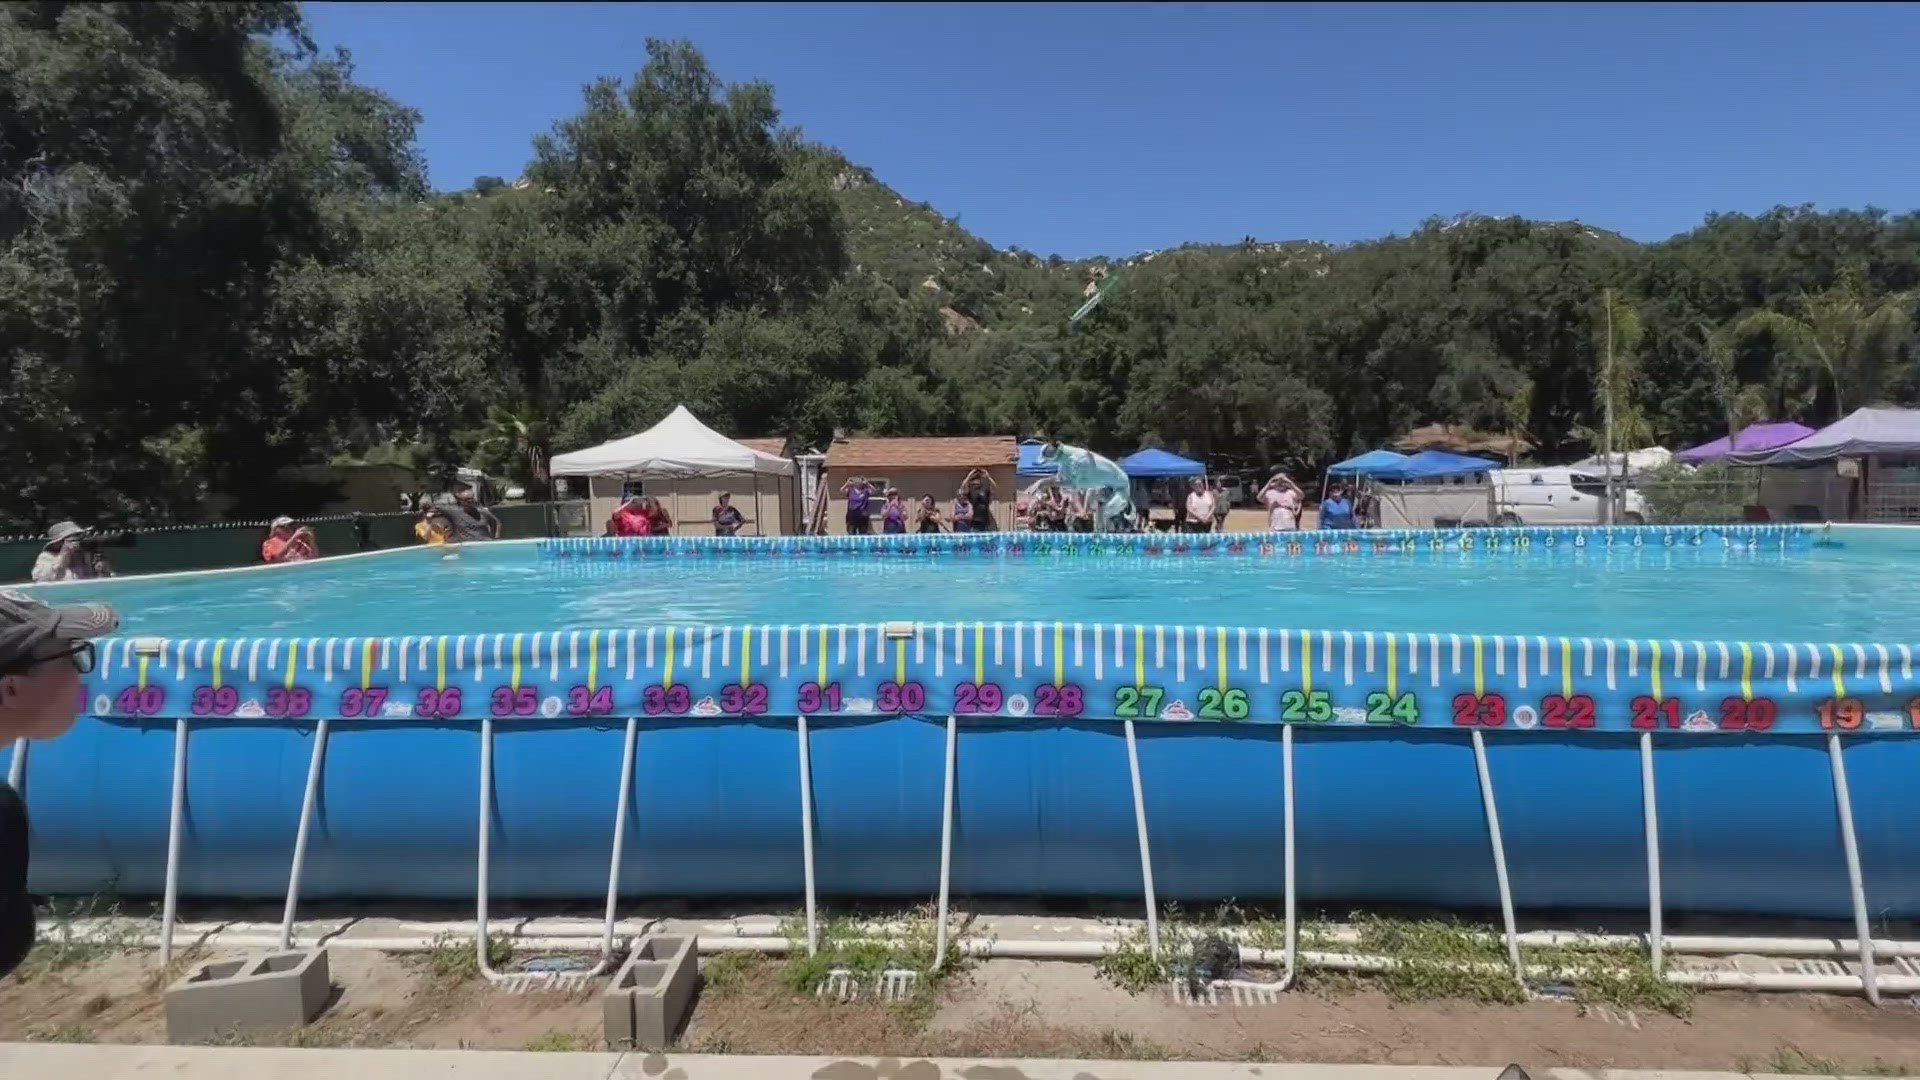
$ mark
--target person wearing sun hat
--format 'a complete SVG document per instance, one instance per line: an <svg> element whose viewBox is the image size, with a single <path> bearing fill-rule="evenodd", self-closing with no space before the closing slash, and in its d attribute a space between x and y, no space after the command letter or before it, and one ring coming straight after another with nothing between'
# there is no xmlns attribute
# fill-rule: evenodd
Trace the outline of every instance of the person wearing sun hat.
<svg viewBox="0 0 1920 1080"><path fill-rule="evenodd" d="M38 584L83 579L91 576L89 560L79 541L88 531L71 520L57 523L48 531L46 543L36 559L31 572L31 579Z"/></svg>
<svg viewBox="0 0 1920 1080"><path fill-rule="evenodd" d="M270 536L262 543L262 560L266 563L285 563L309 560L317 556L317 545L311 527L297 526L291 517L281 516L270 522Z"/></svg>
<svg viewBox="0 0 1920 1080"><path fill-rule="evenodd" d="M16 739L50 739L65 733L76 721L83 692L81 676L93 668L94 638L111 632L118 627L118 615L104 603L52 607L20 593L0 590L0 744L17 746ZM26 893L29 856L27 811L17 791L0 783L0 978L23 961L35 937L33 906Z"/></svg>

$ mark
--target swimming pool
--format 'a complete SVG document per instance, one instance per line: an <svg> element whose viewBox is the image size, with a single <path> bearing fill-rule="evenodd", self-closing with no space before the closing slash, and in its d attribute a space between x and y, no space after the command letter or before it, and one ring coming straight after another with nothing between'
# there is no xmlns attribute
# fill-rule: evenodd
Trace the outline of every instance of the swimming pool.
<svg viewBox="0 0 1920 1080"><path fill-rule="evenodd" d="M776 540L562 541L469 548L451 560L424 549L299 566L60 586L48 592L114 601L126 617L87 689L93 720L29 756L38 890L158 893L166 879L169 808L180 791L179 888L190 895L261 896L284 891L321 719L332 725L313 795L304 895L471 896L484 728L494 742L487 809L496 895L570 898L604 893L617 806L632 824L617 866L624 895L796 895L810 875L825 895L926 896L939 878L949 716L955 719L951 886L962 894L1140 895L1147 862L1160 898L1270 897L1281 893L1286 754L1291 743L1301 900L1491 907L1499 898L1487 807L1499 811L1513 901L1522 908L1635 908L1648 900L1643 766L1654 761L1664 905L1678 909L1829 916L1853 911L1827 736L1842 734L1867 902L1876 914L1920 914L1920 837L1901 820L1918 776L1910 626L1920 602L1908 565L1920 542L1901 531L1767 526L1168 538L1033 536ZM636 718L632 771L622 771L628 718Z"/></svg>

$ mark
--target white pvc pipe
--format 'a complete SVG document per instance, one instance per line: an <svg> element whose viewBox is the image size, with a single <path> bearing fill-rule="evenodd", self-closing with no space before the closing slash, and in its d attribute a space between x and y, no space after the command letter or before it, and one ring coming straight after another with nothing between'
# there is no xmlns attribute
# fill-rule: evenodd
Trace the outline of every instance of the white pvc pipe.
<svg viewBox="0 0 1920 1080"><path fill-rule="evenodd" d="M1881 1003L1873 950L1868 943L1870 939L1869 917L1864 892L1863 878L1852 813L1850 795L1840 739L1837 733L1829 733L1828 746L1832 777L1850 889L1857 940L1862 943L1858 954L1861 965L1860 983L1869 1001L1877 1006Z"/></svg>
<svg viewBox="0 0 1920 1080"><path fill-rule="evenodd" d="M329 733L330 720L323 718L317 721L293 855L284 907L279 948L286 950L292 947L293 932L312 818L314 813Z"/></svg>
<svg viewBox="0 0 1920 1080"><path fill-rule="evenodd" d="M1655 973L1664 971L1663 928L1663 895L1661 879L1654 763L1650 731L1640 735L1641 779L1643 794L1643 816L1649 890L1649 929L1648 938L1651 966Z"/></svg>
<svg viewBox="0 0 1920 1080"><path fill-rule="evenodd" d="M1285 965L1278 989L1285 990L1291 986L1297 976L1297 922L1294 765L1293 758L1294 748L1293 727L1288 725L1282 728L1284 824L1285 939Z"/></svg>
<svg viewBox="0 0 1920 1080"><path fill-rule="evenodd" d="M178 879L181 854L187 769L188 720L179 717L176 721L174 756L165 880L163 897L161 963L163 968L170 965L172 957L172 939L177 910Z"/></svg>
<svg viewBox="0 0 1920 1080"><path fill-rule="evenodd" d="M813 811L808 724L807 717L803 714L797 717L798 761L803 842L806 936L805 941L809 957L817 953L816 910L816 890L814 865Z"/></svg>
<svg viewBox="0 0 1920 1080"><path fill-rule="evenodd" d="M623 857L627 810L631 795L637 738L638 717L629 717L626 724L621 774L618 790L606 902L602 948L602 958L590 974L596 976L604 972L611 964L617 921L617 910L620 868Z"/></svg>
<svg viewBox="0 0 1920 1080"><path fill-rule="evenodd" d="M1474 729L1471 738L1479 784L1488 826L1504 925L1504 940L1514 975L1524 989L1526 980L1518 943L1516 921L1505 857L1502 835L1482 733Z"/></svg>
<svg viewBox="0 0 1920 1080"><path fill-rule="evenodd" d="M942 827L937 907L936 946L933 968L936 972L944 967L947 951L952 836L955 796L957 753L957 725L955 717L950 715L946 721L946 752L944 761Z"/></svg>
<svg viewBox="0 0 1920 1080"><path fill-rule="evenodd" d="M8 772L7 783L15 792L24 795L23 786L28 746L28 740L22 736L14 741Z"/></svg>
<svg viewBox="0 0 1920 1080"><path fill-rule="evenodd" d="M1157 959L1160 953L1160 939L1156 898L1135 731L1135 722L1131 719L1124 721L1124 727L1130 772L1133 802L1146 908L1150 955Z"/></svg>

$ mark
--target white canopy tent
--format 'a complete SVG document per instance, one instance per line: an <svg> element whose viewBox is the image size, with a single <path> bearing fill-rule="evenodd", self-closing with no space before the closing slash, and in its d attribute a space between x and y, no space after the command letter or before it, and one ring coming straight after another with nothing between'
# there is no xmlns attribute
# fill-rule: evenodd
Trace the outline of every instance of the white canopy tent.
<svg viewBox="0 0 1920 1080"><path fill-rule="evenodd" d="M734 475L754 476L755 528L760 528L759 475L794 476L797 468L792 460L750 448L707 427L682 403L665 418L645 431L600 445L551 457L549 470L553 476L695 478Z"/></svg>
<svg viewBox="0 0 1920 1080"><path fill-rule="evenodd" d="M1654 446L1630 451L1618 451L1605 455L1593 455L1574 463L1570 468L1586 471L1602 471L1610 464L1615 476L1633 477L1662 468L1671 463L1674 457L1672 452L1662 447Z"/></svg>

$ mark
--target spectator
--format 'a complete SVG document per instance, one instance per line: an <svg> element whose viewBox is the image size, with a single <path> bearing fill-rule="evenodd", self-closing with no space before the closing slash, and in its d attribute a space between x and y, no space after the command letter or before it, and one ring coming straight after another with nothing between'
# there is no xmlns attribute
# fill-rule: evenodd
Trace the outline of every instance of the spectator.
<svg viewBox="0 0 1920 1080"><path fill-rule="evenodd" d="M645 499L648 530L647 536L670 536L674 523L664 505L658 498L649 496Z"/></svg>
<svg viewBox="0 0 1920 1080"><path fill-rule="evenodd" d="M1068 531L1080 533L1089 533L1094 531L1094 506L1102 504L1111 496L1111 489L1101 488L1090 495L1086 492L1074 491L1067 496Z"/></svg>
<svg viewBox="0 0 1920 1080"><path fill-rule="evenodd" d="M296 527L294 519L282 515L271 522L269 537L262 543L261 553L263 562L270 564L282 564L309 560L317 556L317 544L311 528L306 526Z"/></svg>
<svg viewBox="0 0 1920 1080"><path fill-rule="evenodd" d="M715 536L736 536L745 519L739 510L731 505L730 493L722 491L718 496L718 501L712 512L713 525Z"/></svg>
<svg viewBox="0 0 1920 1080"><path fill-rule="evenodd" d="M883 523L883 531L888 534L904 534L906 530L906 507L898 489L889 487L886 492L882 511Z"/></svg>
<svg viewBox="0 0 1920 1080"><path fill-rule="evenodd" d="M1185 500L1186 520L1186 531L1193 533L1204 533L1212 531L1214 524L1214 513L1217 501L1212 491L1203 478L1195 477L1190 483L1190 490Z"/></svg>
<svg viewBox="0 0 1920 1080"><path fill-rule="evenodd" d="M379 546L373 539L371 535L371 523L363 512L356 511L351 514L351 531L355 541L356 550L361 552L377 550Z"/></svg>
<svg viewBox="0 0 1920 1080"><path fill-rule="evenodd" d="M415 536L428 545L443 545L451 540L453 533L453 525L444 508L436 506L427 506L414 528Z"/></svg>
<svg viewBox="0 0 1920 1080"><path fill-rule="evenodd" d="M972 519L972 504L963 491L956 493L952 506L951 514L952 518L951 529L953 533L964 533L972 531L971 527Z"/></svg>
<svg viewBox="0 0 1920 1080"><path fill-rule="evenodd" d="M845 522L847 535L870 535L872 531L870 503L876 492L864 477L856 476L851 478L843 485L842 492L846 502Z"/></svg>
<svg viewBox="0 0 1920 1080"><path fill-rule="evenodd" d="M99 604L51 607L16 593L0 592L0 743L12 744L19 739L52 739L68 731L76 719L83 692L80 676L91 670L94 662L93 638L116 630L119 621L112 608ZM34 908L26 893L29 856L29 830L25 803L11 787L0 783L0 977L4 977L24 960L35 938Z"/></svg>
<svg viewBox="0 0 1920 1080"><path fill-rule="evenodd" d="M942 532L940 509L934 497L930 494L923 494L916 515L916 531L921 534Z"/></svg>
<svg viewBox="0 0 1920 1080"><path fill-rule="evenodd" d="M87 579L95 576L92 562L81 542L87 531L72 521L63 521L56 524L48 531L46 543L36 559L31 571L31 580L37 583L46 583Z"/></svg>
<svg viewBox="0 0 1920 1080"><path fill-rule="evenodd" d="M502 530L501 522L491 511L477 503L474 486L463 482L456 485L454 492L455 500L453 506L440 508L451 526L451 542L460 543L498 539Z"/></svg>
<svg viewBox="0 0 1920 1080"><path fill-rule="evenodd" d="M984 469L975 468L968 475L961 486L961 494L970 504L971 513L970 530L976 532L990 532L998 530L993 511L994 481Z"/></svg>
<svg viewBox="0 0 1920 1080"><path fill-rule="evenodd" d="M1223 533L1227 531L1226 524L1231 508L1231 504L1221 481L1214 479L1211 488L1215 503L1213 515L1213 531L1217 533Z"/></svg>
<svg viewBox="0 0 1920 1080"><path fill-rule="evenodd" d="M1351 529L1355 527L1353 506L1343 485L1336 483L1329 488L1327 496L1320 505L1318 527L1322 529Z"/></svg>
<svg viewBox="0 0 1920 1080"><path fill-rule="evenodd" d="M650 535L650 525L645 504L639 495L626 496L608 520L608 535L618 537L634 537Z"/></svg>
<svg viewBox="0 0 1920 1080"><path fill-rule="evenodd" d="M1298 529L1303 496L1302 489L1284 473L1277 473L1263 486L1258 499L1268 510L1269 529L1276 532L1293 531Z"/></svg>

